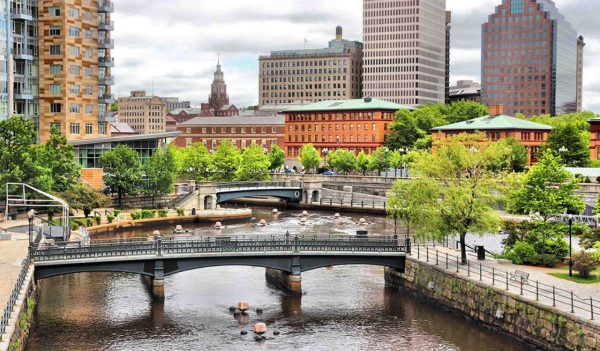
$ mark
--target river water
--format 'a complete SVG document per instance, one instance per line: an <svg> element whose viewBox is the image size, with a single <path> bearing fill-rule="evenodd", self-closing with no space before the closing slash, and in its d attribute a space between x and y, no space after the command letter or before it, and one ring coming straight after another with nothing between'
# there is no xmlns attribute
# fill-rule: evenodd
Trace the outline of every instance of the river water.
<svg viewBox="0 0 600 351"><path fill-rule="evenodd" d="M408 293L385 288L382 267L342 266L305 272L302 276L303 297L290 297L265 281L265 269L233 266L209 268L180 273L165 279L166 296L164 303L153 302L146 287L138 275L110 273L86 273L50 278L42 282L39 304L27 351L101 351L244 350L463 350L468 351L529 350L526 346L507 336L500 335ZM360 215L346 215L334 221L331 214L311 210L308 225L302 227L298 219L299 211L293 210L274 218L267 209L255 208L256 221L265 217L270 225L256 228L251 222L231 224L219 232L210 229L209 225L185 228L206 235L272 234L287 231L291 233L355 233ZM372 233L393 234L395 226L381 217L364 216L369 224L364 228ZM241 330L249 330L256 321L265 322L269 326L268 340L256 343L250 334L242 337ZM246 317L235 319L227 308L242 300L250 301L251 311ZM152 231L140 231L120 236L145 235ZM258 316L254 310L259 307L265 311ZM274 329L282 333L273 337ZM162 228L163 233L173 228Z"/></svg>

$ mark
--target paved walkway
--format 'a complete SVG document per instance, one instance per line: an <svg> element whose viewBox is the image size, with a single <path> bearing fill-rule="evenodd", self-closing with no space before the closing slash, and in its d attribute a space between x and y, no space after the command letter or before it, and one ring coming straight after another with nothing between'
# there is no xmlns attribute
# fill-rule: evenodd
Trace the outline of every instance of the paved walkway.
<svg viewBox="0 0 600 351"><path fill-rule="evenodd" d="M22 265L22 261L27 257L28 249L28 235L12 235L12 240L0 240L0 314L4 311L8 299L14 287L16 281L21 271Z"/></svg>
<svg viewBox="0 0 600 351"><path fill-rule="evenodd" d="M468 258L470 262L469 273L466 266L460 265L459 275L465 278L478 281L504 289L508 279L508 290L514 294L521 295L526 299L536 302L536 294L540 303L552 307L553 303L552 294L552 286L569 292L555 291L555 308L571 314L571 300L570 291L573 291L574 303L574 314L583 319L591 320L590 303L590 298L594 299L594 318L592 322L600 325L600 287L596 284L580 284L548 275L546 270L535 267L516 265L492 259L487 259L479 262L474 254L469 254ZM460 251L442 246L429 247L429 263L436 265L436 250L438 251L437 260L438 267L446 268L446 253L449 258L448 270L456 274L456 257L460 257ZM512 272L516 270L529 273L529 282L521 286L519 281L508 278L506 272ZM417 254L417 247L413 247L411 257L424 262L427 261L427 252L425 247L420 247ZM480 279L479 263L484 265ZM492 280L492 272L496 274Z"/></svg>

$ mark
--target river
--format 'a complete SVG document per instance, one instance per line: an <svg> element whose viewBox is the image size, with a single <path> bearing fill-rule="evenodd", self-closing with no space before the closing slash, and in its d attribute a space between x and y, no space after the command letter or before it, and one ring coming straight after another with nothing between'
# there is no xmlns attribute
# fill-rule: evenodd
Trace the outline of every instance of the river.
<svg viewBox="0 0 600 351"><path fill-rule="evenodd" d="M181 273L165 278L165 303L155 303L138 275L110 273L86 273L50 278L42 282L35 324L28 343L27 351L73 351L276 350L461 350L469 351L524 350L531 349L508 336L500 335L408 293L384 288L383 268L366 266L342 266L305 272L302 277L303 297L290 297L266 282L264 268L234 266L209 268ZM354 233L360 216L343 214L341 219L334 220L331 213L311 211L307 226L301 226L298 217L300 211L290 210L274 218L268 209L254 208L256 221L264 217L270 225L260 228L249 223L228 224L220 233L210 229L210 224L184 228L206 235L270 234L285 231L292 233ZM369 223L365 229L372 233L393 234L395 226L381 217L363 216ZM268 340L256 343L250 334L240 335L241 330L249 330L256 321L264 321L269 327ZM251 311L246 318L235 319L227 308L242 300L250 301ZM138 231L120 236L136 236L148 234L152 231ZM259 307L265 310L261 316L254 310ZM274 329L280 332L280 336L273 336Z"/></svg>

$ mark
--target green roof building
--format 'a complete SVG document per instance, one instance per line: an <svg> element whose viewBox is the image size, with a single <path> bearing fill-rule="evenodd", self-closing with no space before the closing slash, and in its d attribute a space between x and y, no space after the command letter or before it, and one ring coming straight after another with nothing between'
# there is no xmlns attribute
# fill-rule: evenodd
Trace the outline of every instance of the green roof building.
<svg viewBox="0 0 600 351"><path fill-rule="evenodd" d="M432 129L433 132L440 131L462 131L466 132L471 131L481 131L504 130L528 130L532 131L536 130L545 131L553 130L551 126L546 125L525 120L514 117L503 115L491 116L486 116L447 125L438 127Z"/></svg>
<svg viewBox="0 0 600 351"><path fill-rule="evenodd" d="M331 100L318 102L287 110L284 112L306 112L349 111L372 110L383 111L381 110L390 111L397 111L403 109L414 110L412 106L398 104L378 99L365 98L361 99L339 100Z"/></svg>

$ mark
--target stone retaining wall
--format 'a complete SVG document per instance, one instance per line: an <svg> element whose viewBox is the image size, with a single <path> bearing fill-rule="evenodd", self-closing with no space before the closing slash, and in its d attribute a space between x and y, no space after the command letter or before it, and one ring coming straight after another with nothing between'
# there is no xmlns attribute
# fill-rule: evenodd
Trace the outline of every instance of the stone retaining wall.
<svg viewBox="0 0 600 351"><path fill-rule="evenodd" d="M34 279L34 267L32 263L23 284L19 296L14 306L9 323L0 342L0 351L21 351L25 349L31 326L33 322L33 316L38 300L38 293L37 286Z"/></svg>
<svg viewBox="0 0 600 351"><path fill-rule="evenodd" d="M547 306L523 299L519 296L496 287L470 280L426 263L407 257L405 273L401 273L387 267L385 271L386 285L393 288L407 289L439 303L493 329L510 334L542 350L554 351L565 350L600 350L600 326L591 322Z"/></svg>

